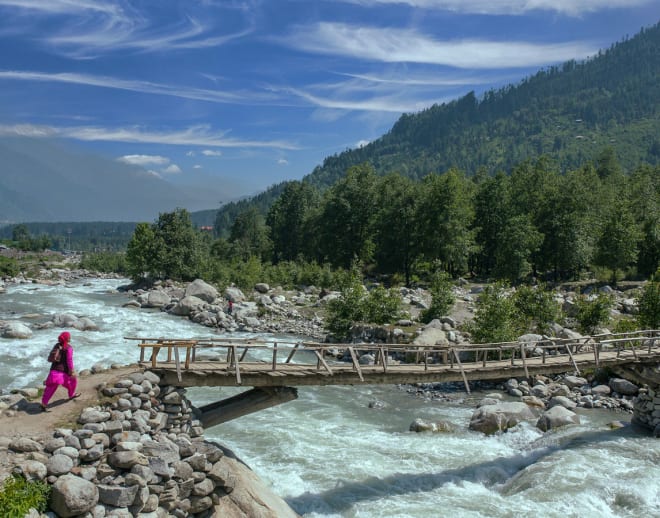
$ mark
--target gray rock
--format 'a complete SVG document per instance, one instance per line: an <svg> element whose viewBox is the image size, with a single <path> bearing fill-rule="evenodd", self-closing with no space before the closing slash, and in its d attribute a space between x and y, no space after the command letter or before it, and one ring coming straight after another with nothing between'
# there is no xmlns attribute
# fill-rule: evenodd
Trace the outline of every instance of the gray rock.
<svg viewBox="0 0 660 518"><path fill-rule="evenodd" d="M634 384L626 379L617 378L613 378L609 380L609 386L613 391L618 393L622 395L627 395L632 396L636 395L639 391L639 387Z"/></svg>
<svg viewBox="0 0 660 518"><path fill-rule="evenodd" d="M425 432L450 432L454 431L454 427L450 424L442 421L430 422L425 421L421 418L417 418L411 424L409 428L410 431L418 433Z"/></svg>
<svg viewBox="0 0 660 518"><path fill-rule="evenodd" d="M569 375L564 377L563 381L570 389L582 387L588 383L586 379L582 377L574 376Z"/></svg>
<svg viewBox="0 0 660 518"><path fill-rule="evenodd" d="M594 387L592 387L591 392L594 395L605 396L609 396L611 392L610 386L606 385L598 385Z"/></svg>
<svg viewBox="0 0 660 518"><path fill-rule="evenodd" d="M46 478L47 474L47 468L44 463L40 462L36 460L29 460L21 464L20 467L22 473L27 480L42 480Z"/></svg>
<svg viewBox="0 0 660 518"><path fill-rule="evenodd" d="M211 303L219 296L217 289L201 279L196 279L186 287L185 293L185 297L190 297L190 296L198 298L206 302Z"/></svg>
<svg viewBox="0 0 660 518"><path fill-rule="evenodd" d="M148 459L142 454L137 451L129 450L131 451L118 451L111 453L108 457L108 464L115 468L130 470L134 465L140 465L145 466L149 464Z"/></svg>
<svg viewBox="0 0 660 518"><path fill-rule="evenodd" d="M9 449L18 452L33 452L42 450L41 444L31 439L24 437L20 437L13 440L9 445Z"/></svg>
<svg viewBox="0 0 660 518"><path fill-rule="evenodd" d="M4 328L2 330L2 338L24 339L28 339L32 337L32 330L26 325L20 322L14 321L5 324Z"/></svg>
<svg viewBox="0 0 660 518"><path fill-rule="evenodd" d="M48 474L57 476L64 475L70 473L74 465L74 462L72 458L66 455L60 455L53 455L48 461L46 465Z"/></svg>
<svg viewBox="0 0 660 518"><path fill-rule="evenodd" d="M64 475L58 479L52 487L52 491L50 505L51 509L61 517L66 518L85 514L93 510L97 504L99 499L99 492L96 486L92 483L79 477L72 475Z"/></svg>
<svg viewBox="0 0 660 518"><path fill-rule="evenodd" d="M580 419L578 415L560 405L557 405L543 413L537 422L536 426L544 432L556 428L572 424L580 424Z"/></svg>
<svg viewBox="0 0 660 518"><path fill-rule="evenodd" d="M118 507L128 507L133 504L133 502L140 488L140 487L136 485L125 487L127 486L115 486L103 484L98 485L99 500L101 503Z"/></svg>
<svg viewBox="0 0 660 518"><path fill-rule="evenodd" d="M84 425L90 423L98 423L110 420L111 415L110 412L102 411L92 408L85 408L78 419L79 423Z"/></svg>
<svg viewBox="0 0 660 518"><path fill-rule="evenodd" d="M206 303L205 301L197 297L191 296L186 296L177 303L169 312L174 315L181 316L188 316L194 311L201 309Z"/></svg>
<svg viewBox="0 0 660 518"><path fill-rule="evenodd" d="M577 407L577 403L570 399L564 396L554 396L549 400L548 405L549 409L553 407L558 405L562 406L567 409L572 409Z"/></svg>
<svg viewBox="0 0 660 518"><path fill-rule="evenodd" d="M470 429L482 432L488 435L507 430L526 420L533 420L536 416L530 407L524 403L520 402L506 402L493 405L488 405L478 408L473 414L469 426Z"/></svg>

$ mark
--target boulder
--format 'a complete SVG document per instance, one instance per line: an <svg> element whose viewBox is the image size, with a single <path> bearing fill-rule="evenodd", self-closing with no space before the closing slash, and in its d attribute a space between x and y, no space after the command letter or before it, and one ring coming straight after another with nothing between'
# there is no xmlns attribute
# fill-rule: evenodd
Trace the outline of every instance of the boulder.
<svg viewBox="0 0 660 518"><path fill-rule="evenodd" d="M24 339L28 339L32 337L32 332L30 328L26 325L20 322L13 321L15 322L8 322L3 329L2 334L2 338Z"/></svg>
<svg viewBox="0 0 660 518"><path fill-rule="evenodd" d="M563 407L568 409L572 409L577 407L577 403L568 398L564 396L559 395L551 398L548 403L548 407L549 409L555 406L559 405Z"/></svg>
<svg viewBox="0 0 660 518"><path fill-rule="evenodd" d="M153 290L148 293L145 303L143 305L146 307L160 308L169 305L171 302L171 297L165 292L161 290Z"/></svg>
<svg viewBox="0 0 660 518"><path fill-rule="evenodd" d="M224 292L224 295L226 299L230 300L235 303L245 301L246 297L240 289L236 287L227 287Z"/></svg>
<svg viewBox="0 0 660 518"><path fill-rule="evenodd" d="M428 422L418 417L409 427L409 431L420 433L421 432L450 432L454 431L453 425L443 421Z"/></svg>
<svg viewBox="0 0 660 518"><path fill-rule="evenodd" d="M565 376L563 381L568 387L572 389L581 387L589 383L587 381L585 378L577 376L567 375L569 376Z"/></svg>
<svg viewBox="0 0 660 518"><path fill-rule="evenodd" d="M617 378L613 378L609 380L609 386L611 390L618 393L622 395L627 395L632 396L636 395L639 391L639 387L634 384L626 379Z"/></svg>
<svg viewBox="0 0 660 518"><path fill-rule="evenodd" d="M64 475L58 479L52 487L50 506L53 511L63 518L67 518L80 515L90 512L97 505L99 498L99 492L97 487L92 483L80 477L72 475Z"/></svg>
<svg viewBox="0 0 660 518"><path fill-rule="evenodd" d="M201 309L206 303L204 300L195 296L186 296L178 302L169 312L174 315L181 316L189 316L193 311Z"/></svg>
<svg viewBox="0 0 660 518"><path fill-rule="evenodd" d="M257 283L255 286L255 291L259 292L259 293L263 294L267 293L270 289L270 286L266 283Z"/></svg>
<svg viewBox="0 0 660 518"><path fill-rule="evenodd" d="M469 428L473 430L482 432L488 435L504 431L515 426L519 423L526 420L533 420L537 415L527 404L520 402L506 402L493 405L486 405L479 408L473 413L470 423Z"/></svg>
<svg viewBox="0 0 660 518"><path fill-rule="evenodd" d="M201 279L196 279L186 287L184 298L193 296L211 304L219 295L217 289Z"/></svg>
<svg viewBox="0 0 660 518"><path fill-rule="evenodd" d="M580 424L580 419L578 415L560 405L557 405L544 412L537 422L536 426L544 432L556 428L572 424Z"/></svg>

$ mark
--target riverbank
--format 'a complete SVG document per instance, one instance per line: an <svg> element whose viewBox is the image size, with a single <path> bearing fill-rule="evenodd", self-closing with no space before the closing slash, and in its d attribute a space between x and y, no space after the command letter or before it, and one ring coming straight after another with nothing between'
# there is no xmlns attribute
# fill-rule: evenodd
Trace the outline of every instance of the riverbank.
<svg viewBox="0 0 660 518"><path fill-rule="evenodd" d="M135 366L120 366L94 373L81 372L79 387L82 397L71 401L56 396L47 412L42 412L34 389L27 389L4 401L5 409L0 416L0 481L16 472L30 480L47 482L52 489L48 507L62 517L90 514L95 517L140 516L144 518L234 516L273 518L298 517L281 498L276 495L229 449L206 440L200 423L193 418L192 405L186 398L184 389L159 385L159 378Z"/></svg>

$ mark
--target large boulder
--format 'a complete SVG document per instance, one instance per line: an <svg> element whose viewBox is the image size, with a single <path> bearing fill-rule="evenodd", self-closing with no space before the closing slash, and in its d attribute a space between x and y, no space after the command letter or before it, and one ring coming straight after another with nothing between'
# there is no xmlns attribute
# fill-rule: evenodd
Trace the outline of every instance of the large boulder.
<svg viewBox="0 0 660 518"><path fill-rule="evenodd" d="M536 426L544 432L553 429L572 424L580 424L580 419L579 415L560 405L557 405L544 412L537 422Z"/></svg>
<svg viewBox="0 0 660 518"><path fill-rule="evenodd" d="M8 322L4 327L2 331L2 337L5 338L24 339L28 339L32 337L32 332L30 328L26 325L20 322L14 322Z"/></svg>
<svg viewBox="0 0 660 518"><path fill-rule="evenodd" d="M188 316L194 311L202 308L206 303L205 301L197 297L193 296L186 296L178 302L169 312L174 315L181 316Z"/></svg>
<svg viewBox="0 0 660 518"><path fill-rule="evenodd" d="M638 395L639 387L631 382L625 379L619 378L613 378L609 380L609 386L611 390L618 393L622 395L627 395L631 396Z"/></svg>
<svg viewBox="0 0 660 518"><path fill-rule="evenodd" d="M505 402L500 404L480 406L473 414L470 423L469 428L473 430L482 432L488 435L504 431L515 426L521 422L534 419L538 416L527 404L520 402Z"/></svg>
<svg viewBox="0 0 660 518"><path fill-rule="evenodd" d="M224 292L224 295L226 299L230 300L235 303L246 301L246 297L240 289L236 287L227 287Z"/></svg>
<svg viewBox="0 0 660 518"><path fill-rule="evenodd" d="M99 492L97 487L92 483L80 477L72 475L64 475L58 479L52 487L50 506L53 511L59 516L63 518L67 518L84 514L90 512L95 507L99 500Z"/></svg>
<svg viewBox="0 0 660 518"><path fill-rule="evenodd" d="M186 287L185 293L185 297L196 297L211 304L218 297L218 292L216 288L210 285L201 279L197 279Z"/></svg>
<svg viewBox="0 0 660 518"><path fill-rule="evenodd" d="M148 293L145 301L143 305L144 307L148 307L159 308L166 306L171 303L171 297L165 291L161 290L153 290Z"/></svg>
<svg viewBox="0 0 660 518"><path fill-rule="evenodd" d="M445 332L444 332L441 327L437 327L431 323L424 328L418 336L414 339L413 344L416 345L426 346L441 345L450 345Z"/></svg>

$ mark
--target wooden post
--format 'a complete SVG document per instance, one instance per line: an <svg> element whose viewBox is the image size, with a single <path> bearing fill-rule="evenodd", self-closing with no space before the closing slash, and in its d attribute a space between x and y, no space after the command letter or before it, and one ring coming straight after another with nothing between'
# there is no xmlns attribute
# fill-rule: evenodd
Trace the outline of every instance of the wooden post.
<svg viewBox="0 0 660 518"><path fill-rule="evenodd" d="M353 347L348 347L349 352L351 356L353 365L358 374L359 377L362 382L364 382L364 380L358 360L354 350Z"/></svg>
<svg viewBox="0 0 660 518"><path fill-rule="evenodd" d="M470 394L470 390L468 381L464 371L458 355L455 349L452 348L455 357L461 373L467 393Z"/></svg>
<svg viewBox="0 0 660 518"><path fill-rule="evenodd" d="M287 364L291 361L294 355L297 351L300 345L300 342L297 342L294 347L290 353L285 361Z"/></svg>
<svg viewBox="0 0 660 518"><path fill-rule="evenodd" d="M180 383L182 381L180 365L179 353L178 348L177 346L173 346L174 348L175 363L176 369L177 378Z"/></svg>
<svg viewBox="0 0 660 518"><path fill-rule="evenodd" d="M277 349L278 347L277 342L274 342L272 357L272 371L275 371L276 369L277 357Z"/></svg>
<svg viewBox="0 0 660 518"><path fill-rule="evenodd" d="M317 365L317 370L318 370L321 363L331 376L333 373L331 369L327 363L322 357L317 348L314 351L316 355L318 360Z"/></svg>
<svg viewBox="0 0 660 518"><path fill-rule="evenodd" d="M525 343L521 343L520 346L521 353L521 357L523 364L525 372L526 378L529 379L529 375L526 363L525 347Z"/></svg>

